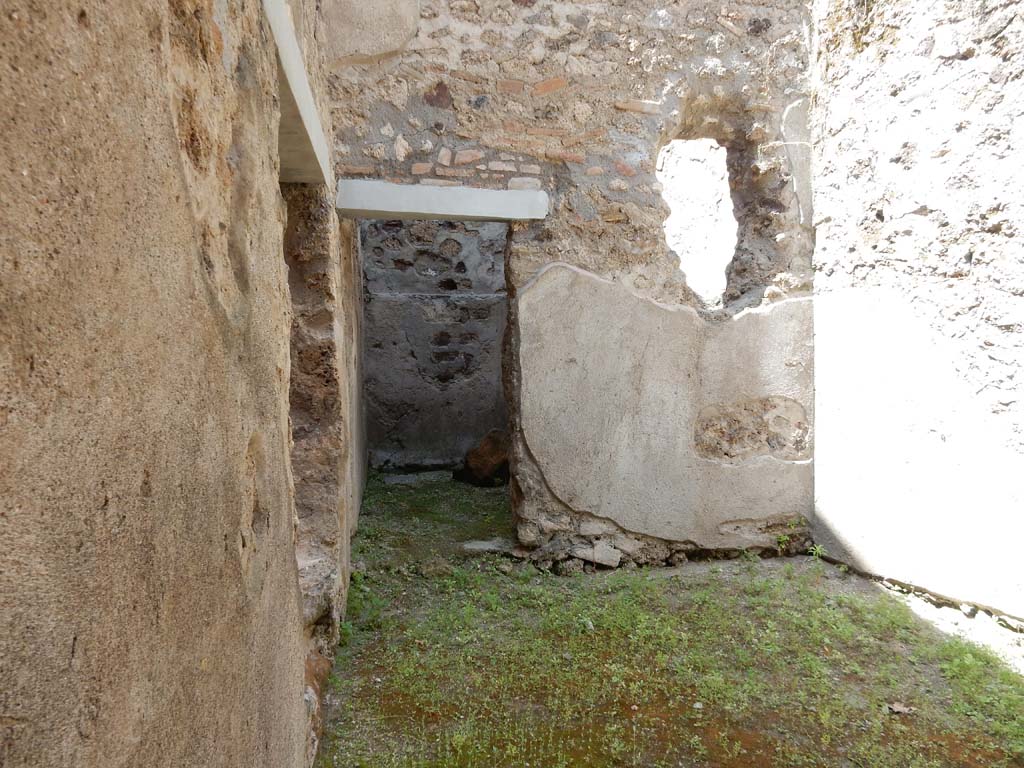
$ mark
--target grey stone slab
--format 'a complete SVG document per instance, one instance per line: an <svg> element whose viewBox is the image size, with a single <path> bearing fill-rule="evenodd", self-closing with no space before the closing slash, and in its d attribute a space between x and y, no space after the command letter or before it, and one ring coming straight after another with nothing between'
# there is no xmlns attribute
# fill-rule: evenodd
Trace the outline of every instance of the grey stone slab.
<svg viewBox="0 0 1024 768"><path fill-rule="evenodd" d="M337 208L342 215L354 218L379 219L486 221L510 221L544 219L549 213L549 199L547 193L539 190L498 190L463 187L440 187L356 179L342 179L338 181Z"/></svg>

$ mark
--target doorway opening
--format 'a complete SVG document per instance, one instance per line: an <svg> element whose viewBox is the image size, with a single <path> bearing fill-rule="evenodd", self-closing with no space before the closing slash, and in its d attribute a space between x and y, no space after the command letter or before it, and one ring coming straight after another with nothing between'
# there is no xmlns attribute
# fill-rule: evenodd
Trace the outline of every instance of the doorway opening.
<svg viewBox="0 0 1024 768"><path fill-rule="evenodd" d="M367 412L367 443L370 468L392 473L434 471L455 472L457 478L483 485L503 484L508 478L508 410L503 389L502 352L508 316L508 297L505 281L505 257L510 225L498 222L417 220L365 220L360 222L363 259L364 313L364 390Z"/></svg>

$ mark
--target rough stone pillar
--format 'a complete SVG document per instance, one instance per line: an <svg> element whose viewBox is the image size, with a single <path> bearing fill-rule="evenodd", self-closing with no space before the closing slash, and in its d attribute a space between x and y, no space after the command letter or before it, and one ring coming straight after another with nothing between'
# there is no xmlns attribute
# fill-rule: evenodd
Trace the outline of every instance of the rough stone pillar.
<svg viewBox="0 0 1024 768"><path fill-rule="evenodd" d="M284 184L281 190L289 210L284 245L292 302L290 412L297 523L296 551L304 603L304 620L322 654L330 657L343 613L348 579L349 541L361 495L363 455L360 379L357 367L360 294L357 244L351 222L340 228L330 189L310 185Z"/></svg>

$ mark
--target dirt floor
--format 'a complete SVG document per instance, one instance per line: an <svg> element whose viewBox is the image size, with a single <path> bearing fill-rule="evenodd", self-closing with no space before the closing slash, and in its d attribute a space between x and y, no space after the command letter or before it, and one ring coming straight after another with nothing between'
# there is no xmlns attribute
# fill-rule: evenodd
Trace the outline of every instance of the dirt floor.
<svg viewBox="0 0 1024 768"><path fill-rule="evenodd" d="M812 557L691 563L681 567L556 576L496 555L469 555L459 542L513 535L505 489L477 489L433 477L422 480L371 478L356 539L349 613L328 696L327 721L317 768L397 766L657 766L901 768L1024 766L1024 678L993 652L939 629L914 613L912 601ZM1024 655L1022 636L998 629L1009 659Z"/></svg>

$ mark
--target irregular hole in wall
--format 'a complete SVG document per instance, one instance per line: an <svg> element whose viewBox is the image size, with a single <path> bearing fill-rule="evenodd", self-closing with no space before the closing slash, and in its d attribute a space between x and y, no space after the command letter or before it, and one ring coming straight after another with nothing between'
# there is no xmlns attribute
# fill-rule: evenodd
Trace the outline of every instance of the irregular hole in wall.
<svg viewBox="0 0 1024 768"><path fill-rule="evenodd" d="M685 275L688 286L709 306L721 304L727 283L727 269L736 252L738 229L730 188L726 148L713 139L678 139L666 143L659 152L656 171L663 197L672 212L664 223L666 240L670 249L679 257L681 270Z"/></svg>

